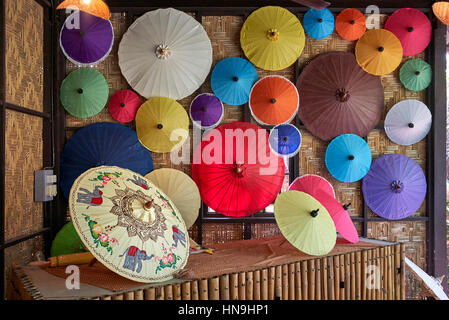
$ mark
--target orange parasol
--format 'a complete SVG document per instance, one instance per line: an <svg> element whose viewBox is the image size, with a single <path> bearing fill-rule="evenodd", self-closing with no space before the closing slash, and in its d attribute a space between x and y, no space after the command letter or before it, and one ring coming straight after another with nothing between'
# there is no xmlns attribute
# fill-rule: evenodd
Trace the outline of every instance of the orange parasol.
<svg viewBox="0 0 449 320"><path fill-rule="evenodd" d="M337 16L336 21L335 28L337 32L343 39L351 41L359 39L366 31L366 20L364 15L360 11L356 9L349 8L344 10Z"/></svg>
<svg viewBox="0 0 449 320"><path fill-rule="evenodd" d="M436 17L444 24L447 25L449 25L449 2L443 1L439 2L437 2L432 5L433 12Z"/></svg>
<svg viewBox="0 0 449 320"><path fill-rule="evenodd" d="M76 9L104 19L109 21L110 17L110 11L107 5L103 1L99 0L66 0L58 5L57 9Z"/></svg>
<svg viewBox="0 0 449 320"><path fill-rule="evenodd" d="M258 81L253 87L250 94L249 106L254 119L263 125L276 125L290 122L295 116L298 110L299 104L299 95L295 85L285 78L281 76L266 76Z"/></svg>
<svg viewBox="0 0 449 320"><path fill-rule="evenodd" d="M366 32L358 41L355 49L355 53L358 64L368 73L379 76L391 73L398 67L402 60L403 50L400 40L390 31L383 29L374 29Z"/></svg>

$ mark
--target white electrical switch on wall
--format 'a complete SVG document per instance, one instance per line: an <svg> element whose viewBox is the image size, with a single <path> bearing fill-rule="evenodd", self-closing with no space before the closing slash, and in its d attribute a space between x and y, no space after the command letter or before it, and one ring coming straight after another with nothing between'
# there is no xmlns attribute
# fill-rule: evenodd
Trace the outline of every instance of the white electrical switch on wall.
<svg viewBox="0 0 449 320"><path fill-rule="evenodd" d="M58 178L54 174L53 170L39 170L35 172L35 202L40 202L51 201L57 194L57 187L56 183Z"/></svg>

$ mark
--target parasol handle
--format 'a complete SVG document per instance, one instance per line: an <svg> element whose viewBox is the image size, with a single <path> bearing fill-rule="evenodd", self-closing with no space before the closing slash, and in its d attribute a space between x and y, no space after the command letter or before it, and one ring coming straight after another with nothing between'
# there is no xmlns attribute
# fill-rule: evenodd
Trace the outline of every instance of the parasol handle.
<svg viewBox="0 0 449 320"><path fill-rule="evenodd" d="M352 155L351 155L349 156L348 157L349 160L353 160L356 158Z"/></svg>
<svg viewBox="0 0 449 320"><path fill-rule="evenodd" d="M273 98L269 101L273 104L274 104L278 101L274 98Z"/></svg>
<svg viewBox="0 0 449 320"><path fill-rule="evenodd" d="M319 23L322 23L323 21L322 17L321 19L320 17L318 20Z"/></svg>
<svg viewBox="0 0 449 320"><path fill-rule="evenodd" d="M77 91L80 95L81 94L83 93L83 89L82 88L78 88Z"/></svg>
<svg viewBox="0 0 449 320"><path fill-rule="evenodd" d="M159 130L163 129L163 125L162 124L158 124L157 127Z"/></svg>
<svg viewBox="0 0 449 320"><path fill-rule="evenodd" d="M379 48L378 46L378 51L381 52L385 51L384 50L384 47L380 46Z"/></svg>
<svg viewBox="0 0 449 320"><path fill-rule="evenodd" d="M355 20L351 20L350 23L352 25L356 24L355 23Z"/></svg>
<svg viewBox="0 0 449 320"><path fill-rule="evenodd" d="M417 75L420 75L420 71L416 71L415 74L415 75L419 76Z"/></svg>
<svg viewBox="0 0 449 320"><path fill-rule="evenodd" d="M315 218L316 217L317 217L319 210L320 209L317 209L312 211L311 210L310 215Z"/></svg>
<svg viewBox="0 0 449 320"><path fill-rule="evenodd" d="M236 82L240 79L236 76L235 76L231 79L235 82Z"/></svg>
<svg viewBox="0 0 449 320"><path fill-rule="evenodd" d="M408 30L408 32L413 32L414 30L414 28L413 27L409 27Z"/></svg>
<svg viewBox="0 0 449 320"><path fill-rule="evenodd" d="M349 210L348 209L351 205L351 203L350 203L343 205L343 209L345 210Z"/></svg>
<svg viewBox="0 0 449 320"><path fill-rule="evenodd" d="M414 128L414 124L413 123L409 123L408 126L410 128Z"/></svg>
<svg viewBox="0 0 449 320"><path fill-rule="evenodd" d="M125 107L125 103L122 102L120 105L122 108Z"/></svg>

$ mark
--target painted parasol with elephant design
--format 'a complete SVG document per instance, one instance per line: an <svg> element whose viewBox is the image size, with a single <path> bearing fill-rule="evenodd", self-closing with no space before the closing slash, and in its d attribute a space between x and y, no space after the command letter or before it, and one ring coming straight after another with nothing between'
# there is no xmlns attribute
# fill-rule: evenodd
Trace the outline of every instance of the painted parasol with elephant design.
<svg viewBox="0 0 449 320"><path fill-rule="evenodd" d="M167 195L142 176L129 170L111 166L100 166L86 171L75 182L71 190L69 200L70 212L74 226L82 241L98 261L102 263L111 270L131 280L147 283L169 280L176 273L186 265L189 251L188 233L184 222L179 211Z"/></svg>

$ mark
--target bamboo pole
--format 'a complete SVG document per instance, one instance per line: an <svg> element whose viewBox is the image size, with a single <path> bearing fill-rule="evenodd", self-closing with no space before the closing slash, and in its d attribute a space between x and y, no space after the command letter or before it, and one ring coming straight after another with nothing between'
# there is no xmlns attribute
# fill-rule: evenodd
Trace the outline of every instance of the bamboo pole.
<svg viewBox="0 0 449 320"><path fill-rule="evenodd" d="M379 271L380 277L379 282L380 286L379 291L379 298L380 300L384 300L385 298L385 290L384 281L385 277L384 268L385 261L384 256L385 258L385 252L383 247L382 247L380 248L379 249L379 256L380 254L379 263Z"/></svg>
<svg viewBox="0 0 449 320"><path fill-rule="evenodd" d="M123 300L134 300L135 296L134 292L132 291L130 292L125 292L123 295Z"/></svg>
<svg viewBox="0 0 449 320"><path fill-rule="evenodd" d="M312 260L307 260L308 276L308 300L315 300L315 260L310 259Z"/></svg>
<svg viewBox="0 0 449 320"><path fill-rule="evenodd" d="M355 268L356 263L355 261L356 257L355 256L355 252L351 252L350 255L350 275L351 273L350 280L351 278L350 285L351 288L350 293L350 298L351 300L355 300L356 298L356 284L355 286L356 280L356 275Z"/></svg>
<svg viewBox="0 0 449 320"><path fill-rule="evenodd" d="M289 295L289 300L295 300L295 273L296 275L295 269L295 265L293 264L288 264L289 284L288 286L289 290L288 297Z"/></svg>
<svg viewBox="0 0 449 320"><path fill-rule="evenodd" d="M184 282L186 283L182 283L181 287L182 299L183 300L191 300L191 282Z"/></svg>
<svg viewBox="0 0 449 320"><path fill-rule="evenodd" d="M327 258L328 270L328 280L327 278L328 284L328 299L331 300L335 300L335 291L334 287L335 283L334 276L335 269L334 268L334 261L333 257L329 257Z"/></svg>
<svg viewBox="0 0 449 320"><path fill-rule="evenodd" d="M323 300L328 300L328 261L326 257L324 257L321 261L321 265L322 281L322 285L321 296Z"/></svg>
<svg viewBox="0 0 449 320"><path fill-rule="evenodd" d="M383 286L384 300L388 300L388 254L387 247L385 247L383 248L384 252L383 259L384 263L383 268Z"/></svg>
<svg viewBox="0 0 449 320"><path fill-rule="evenodd" d="M246 300L253 300L253 285L254 287L253 280L253 273L251 270L250 272L246 272Z"/></svg>
<svg viewBox="0 0 449 320"><path fill-rule="evenodd" d="M112 300L111 296L102 296L104 297L100 297L100 300Z"/></svg>
<svg viewBox="0 0 449 320"><path fill-rule="evenodd" d="M261 285L261 299L264 300L268 300L268 269L263 269L261 272L261 278L262 276Z"/></svg>
<svg viewBox="0 0 449 320"><path fill-rule="evenodd" d="M372 274L372 250L367 250L367 274L364 276L367 278L366 285L366 289L367 293L366 294L366 298L367 300L371 300L372 298L372 288L373 284L372 282L374 278Z"/></svg>
<svg viewBox="0 0 449 320"><path fill-rule="evenodd" d="M308 300L308 266L307 261L301 261L301 270L302 288L302 296L303 300Z"/></svg>
<svg viewBox="0 0 449 320"><path fill-rule="evenodd" d="M340 290L340 295L339 299L341 300L345 300L345 290L346 285L345 270L345 260L344 255L340 255L339 257L340 263L339 269L340 275L340 284L339 282Z"/></svg>
<svg viewBox="0 0 449 320"><path fill-rule="evenodd" d="M274 300L275 298L275 284L276 272L275 267L271 267L269 268L268 283L268 299L270 300Z"/></svg>
<svg viewBox="0 0 449 320"><path fill-rule="evenodd" d="M144 293L142 289L138 290L137 289L134 293L134 300L144 300Z"/></svg>
<svg viewBox="0 0 449 320"><path fill-rule="evenodd" d="M124 300L123 294L120 294L112 296L111 300Z"/></svg>
<svg viewBox="0 0 449 320"><path fill-rule="evenodd" d="M209 296L208 281L207 279L201 279L199 283L199 288L200 300L209 300Z"/></svg>
<svg viewBox="0 0 449 320"><path fill-rule="evenodd" d="M351 257L349 253L347 254L345 254L345 298L346 300L350 300L351 298L351 274L350 270L351 262Z"/></svg>
<svg viewBox="0 0 449 320"><path fill-rule="evenodd" d="M164 287L158 287L156 288L155 289L155 296L156 300L165 300L165 291Z"/></svg>
<svg viewBox="0 0 449 320"><path fill-rule="evenodd" d="M387 298L388 300L392 300L393 298L393 296L392 287L393 289L391 275L392 274L391 269L392 268L391 263L391 246L387 246L386 248L387 256L387 291Z"/></svg>
<svg viewBox="0 0 449 320"><path fill-rule="evenodd" d="M191 288L191 299L194 300L199 300L199 290L198 281L194 280L196 281L192 281Z"/></svg>
<svg viewBox="0 0 449 320"><path fill-rule="evenodd" d="M219 278L217 277L212 278L208 279L208 283L209 299L212 300L218 300L220 299L219 282Z"/></svg>
<svg viewBox="0 0 449 320"><path fill-rule="evenodd" d="M246 276L245 272L241 272L243 273L239 273L238 277L239 287L239 300L246 300Z"/></svg>
<svg viewBox="0 0 449 320"><path fill-rule="evenodd" d="M296 300L302 300L302 291L301 272L301 264L300 262L296 262L295 265L295 294Z"/></svg>
<svg viewBox="0 0 449 320"><path fill-rule="evenodd" d="M167 285L164 287L165 293L165 300L173 300L173 286L171 285Z"/></svg>
<svg viewBox="0 0 449 320"><path fill-rule="evenodd" d="M220 294L220 300L230 300L229 280L229 275L225 274L227 275L224 275L220 276L219 280Z"/></svg>
<svg viewBox="0 0 449 320"><path fill-rule="evenodd" d="M233 300L238 300L239 298L239 289L238 274L234 273L230 275L230 279L229 283L230 287L230 299Z"/></svg>
<svg viewBox="0 0 449 320"><path fill-rule="evenodd" d="M276 266L275 269L275 299L279 299L282 300L282 270L281 266Z"/></svg>
<svg viewBox="0 0 449 320"><path fill-rule="evenodd" d="M155 288L146 288L148 289L144 289L144 299L147 300L154 300L156 299Z"/></svg>
<svg viewBox="0 0 449 320"><path fill-rule="evenodd" d="M334 256L334 286L335 296L335 300L340 300L340 261L339 256Z"/></svg>
<svg viewBox="0 0 449 320"><path fill-rule="evenodd" d="M173 294L174 300L180 300L182 299L181 286L180 284L174 284L173 287Z"/></svg>
<svg viewBox="0 0 449 320"><path fill-rule="evenodd" d="M315 300L321 300L321 261L320 259L316 259L315 262Z"/></svg>
<svg viewBox="0 0 449 320"><path fill-rule="evenodd" d="M400 266L401 270L400 281L401 281L400 288L401 286L400 290L401 294L400 295L401 300L405 300L406 299L405 284L405 245L406 244L402 243L400 245Z"/></svg>
<svg viewBox="0 0 449 320"><path fill-rule="evenodd" d="M397 300L401 300L401 290L400 292L401 284L401 273L400 275L401 269L401 249L400 244L396 244L398 245L395 245L395 267L394 271L395 277L395 299Z"/></svg>
<svg viewBox="0 0 449 320"><path fill-rule="evenodd" d="M356 263L355 267L356 275L356 285L355 283L356 291L356 300L361 300L361 291L362 279L361 260L362 260L360 251L357 251L355 254Z"/></svg>
<svg viewBox="0 0 449 320"><path fill-rule="evenodd" d="M283 266L282 264L282 300L288 300L289 298L289 280L288 265L284 264Z"/></svg>
<svg viewBox="0 0 449 320"><path fill-rule="evenodd" d="M380 267L380 248L376 248L375 252L376 254L376 300L380 300L381 291L380 290L381 286L382 272L381 273L382 269Z"/></svg>
<svg viewBox="0 0 449 320"><path fill-rule="evenodd" d="M363 300L367 300L366 279L367 281L367 251L365 250L363 250L361 254L362 256L362 263L361 282L361 299Z"/></svg>
<svg viewBox="0 0 449 320"><path fill-rule="evenodd" d="M253 289L253 300L260 300L261 298L261 288L260 279L261 277L260 270L257 270L253 272L253 280L254 284Z"/></svg>

